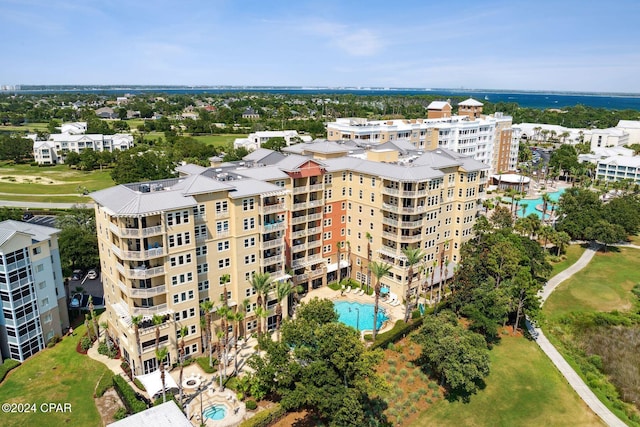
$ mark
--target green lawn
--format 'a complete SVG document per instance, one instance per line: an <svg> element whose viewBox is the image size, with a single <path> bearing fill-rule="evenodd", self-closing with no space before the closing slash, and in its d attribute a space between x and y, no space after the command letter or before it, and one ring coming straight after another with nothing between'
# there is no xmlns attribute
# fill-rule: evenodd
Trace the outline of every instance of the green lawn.
<svg viewBox="0 0 640 427"><path fill-rule="evenodd" d="M0 132L4 131L11 132L15 132L34 133L38 131L48 131L48 123L28 123L21 126L11 126L13 125L6 126L0 125Z"/></svg>
<svg viewBox="0 0 640 427"><path fill-rule="evenodd" d="M80 201L86 201L90 199L81 197L83 190L93 191L106 188L114 185L108 169L88 172L74 170L64 165L59 165L51 167L36 167L28 165L1 165L0 170L0 193L9 193L17 195L32 195L33 199L29 198L30 201L54 201L63 202L62 197L50 197L50 195L63 195L70 198L71 202ZM15 200L14 196L0 196L1 199Z"/></svg>
<svg viewBox="0 0 640 427"><path fill-rule="evenodd" d="M33 413L19 413L1 414L0 423L3 427L16 426L22 427L31 426L53 426L62 425L85 426L102 426L101 419L94 402L93 395L95 386L102 375L109 373L108 369L102 364L76 352L76 345L82 335L87 329L83 326L78 326L75 336L65 338L52 349L47 349L37 354L10 373L0 386L0 403L35 403L37 411ZM70 403L72 412L40 412L40 404L49 403Z"/></svg>
<svg viewBox="0 0 640 427"><path fill-rule="evenodd" d="M469 403L440 401L421 415L419 419L411 425L415 427L431 425L460 427L465 426L571 426L600 426L604 425L596 415L591 412L535 343L519 337L504 336L500 344L491 349L491 372L486 381L487 387L472 397Z"/></svg>
<svg viewBox="0 0 640 427"><path fill-rule="evenodd" d="M630 291L634 285L640 282L640 269L638 269L638 259L640 251L630 248L620 248L619 252L610 251L606 253L598 252L587 266L557 288L545 303L544 312L549 318L556 318L561 315L574 311L609 311L616 310L625 311L631 308L635 299Z"/></svg>
<svg viewBox="0 0 640 427"><path fill-rule="evenodd" d="M630 243L634 244L635 245L639 245L640 247L640 235L635 235L637 236L631 236L629 237Z"/></svg>
<svg viewBox="0 0 640 427"><path fill-rule="evenodd" d="M552 263L553 270L552 271L551 277L556 275L570 266L576 262L584 252L586 248L581 245L574 244L566 247L566 259L557 263Z"/></svg>
<svg viewBox="0 0 640 427"><path fill-rule="evenodd" d="M247 135L237 134L220 134L218 135L208 135L194 136L193 138L204 143L208 145L213 145L219 148L225 148L228 144L233 142L236 138L246 138Z"/></svg>

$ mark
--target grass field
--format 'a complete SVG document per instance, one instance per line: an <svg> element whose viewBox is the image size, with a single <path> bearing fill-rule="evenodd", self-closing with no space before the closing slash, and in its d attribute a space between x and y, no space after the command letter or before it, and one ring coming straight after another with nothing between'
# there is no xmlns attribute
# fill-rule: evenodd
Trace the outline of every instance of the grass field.
<svg viewBox="0 0 640 427"><path fill-rule="evenodd" d="M21 126L10 126L12 125L6 126L0 125L0 132L4 131L11 132L17 132L34 133L38 131L48 131L48 123L28 123Z"/></svg>
<svg viewBox="0 0 640 427"><path fill-rule="evenodd" d="M64 165L43 168L26 165L2 165L0 169L0 194L0 199L9 200L52 202L67 202L72 203L82 201L90 201L90 199L82 196L83 190L94 191L106 188L114 185L109 170L87 172L70 169Z"/></svg>
<svg viewBox="0 0 640 427"><path fill-rule="evenodd" d="M35 403L37 411L33 413L3 413L0 423L3 427L48 426L62 425L85 426L102 426L101 419L93 399L95 386L102 375L109 372L106 366L76 352L76 345L82 335L86 330L84 325L77 328L75 336L65 338L52 349L46 349L36 355L11 372L0 386L0 403ZM40 410L40 404L49 403L70 403L72 412L44 412Z"/></svg>
<svg viewBox="0 0 640 427"><path fill-rule="evenodd" d="M556 275L570 266L576 262L584 252L586 248L580 245L570 245L566 247L566 259L557 263L552 263L553 271L552 269L551 277Z"/></svg>
<svg viewBox="0 0 640 427"><path fill-rule="evenodd" d="M500 344L491 349L491 372L486 381L487 387L472 397L469 403L441 401L425 412L411 426L416 427L431 425L459 427L466 426L596 426L604 425L596 415L591 412L535 343L520 337L503 336Z"/></svg>
<svg viewBox="0 0 640 427"><path fill-rule="evenodd" d="M633 307L634 297L630 291L634 285L640 282L640 270L637 266L640 250L629 248L620 248L618 253L611 250L607 253L599 252L593 258L589 265L562 284L554 291L544 305L544 313L552 319L572 311L609 311L616 310L625 311Z"/></svg>
<svg viewBox="0 0 640 427"><path fill-rule="evenodd" d="M236 134L222 134L218 135L208 135L194 136L193 138L204 143L208 145L212 145L216 147L222 148L226 147L229 143L233 143L236 138L244 138L248 135Z"/></svg>

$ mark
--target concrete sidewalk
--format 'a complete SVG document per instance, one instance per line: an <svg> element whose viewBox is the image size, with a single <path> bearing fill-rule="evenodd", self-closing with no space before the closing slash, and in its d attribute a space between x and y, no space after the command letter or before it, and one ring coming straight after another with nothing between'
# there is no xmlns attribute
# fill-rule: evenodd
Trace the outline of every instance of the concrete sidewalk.
<svg viewBox="0 0 640 427"><path fill-rule="evenodd" d="M622 421L601 402L549 341L540 328L534 327L527 318L526 323L529 332L536 342L566 379L573 389L577 392L580 397L608 426L615 427L623 427L627 425ZM543 304L549 296L560 284L585 267L593 258L599 247L598 245L590 245L576 263L552 278L547 283L544 289L539 293Z"/></svg>

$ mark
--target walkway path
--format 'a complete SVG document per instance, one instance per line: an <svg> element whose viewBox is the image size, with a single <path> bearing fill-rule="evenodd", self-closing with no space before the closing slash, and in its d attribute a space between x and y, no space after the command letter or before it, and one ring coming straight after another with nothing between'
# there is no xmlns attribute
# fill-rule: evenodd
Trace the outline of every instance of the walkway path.
<svg viewBox="0 0 640 427"><path fill-rule="evenodd" d="M49 203L43 202L31 202L10 200L0 200L0 207L36 208L34 209L68 209L82 205L84 207L88 209L93 209L95 204L91 203L61 203L53 202Z"/></svg>
<svg viewBox="0 0 640 427"><path fill-rule="evenodd" d="M614 427L620 427L627 426L616 415L607 408L589 388L562 356L549 341L540 328L533 326L527 319L527 327L530 333L540 347L551 360L573 388L587 405L609 426ZM541 304L543 304L556 287L586 266L591 260L597 251L598 245L588 247L578 261L549 280L544 289L540 292Z"/></svg>

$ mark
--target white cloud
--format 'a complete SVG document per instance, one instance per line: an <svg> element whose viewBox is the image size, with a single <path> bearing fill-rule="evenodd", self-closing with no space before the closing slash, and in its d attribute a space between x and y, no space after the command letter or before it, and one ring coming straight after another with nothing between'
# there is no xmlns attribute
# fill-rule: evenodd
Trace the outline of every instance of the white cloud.
<svg viewBox="0 0 640 427"><path fill-rule="evenodd" d="M354 33L338 37L333 41L340 49L353 56L372 56L381 51L384 46L383 42L375 34L368 30L360 30Z"/></svg>

